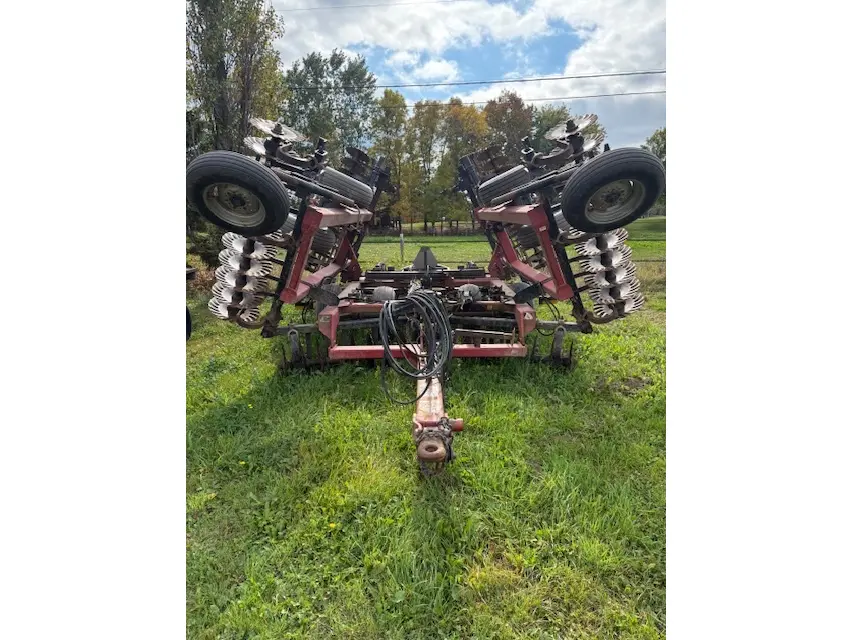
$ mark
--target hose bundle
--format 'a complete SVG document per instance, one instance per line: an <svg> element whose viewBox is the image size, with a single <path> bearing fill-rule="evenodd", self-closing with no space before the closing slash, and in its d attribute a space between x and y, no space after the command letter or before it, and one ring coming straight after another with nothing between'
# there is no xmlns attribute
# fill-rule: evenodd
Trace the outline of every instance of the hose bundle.
<svg viewBox="0 0 853 640"><path fill-rule="evenodd" d="M442 376L450 360L452 351L452 332L447 314L438 296L432 291L419 289L410 293L405 299L385 301L380 312L378 331L384 350L384 357L382 371L382 387L389 400L397 404L412 404L421 398L429 387L431 378ZM413 400L407 401L398 401L391 396L387 388L385 374L388 367L403 376L411 379L428 381L422 393ZM419 325L420 331L417 350L409 346L409 342L401 337L397 321L403 316L410 325ZM398 345L404 353L409 355L398 360L393 357L391 351L392 344Z"/></svg>

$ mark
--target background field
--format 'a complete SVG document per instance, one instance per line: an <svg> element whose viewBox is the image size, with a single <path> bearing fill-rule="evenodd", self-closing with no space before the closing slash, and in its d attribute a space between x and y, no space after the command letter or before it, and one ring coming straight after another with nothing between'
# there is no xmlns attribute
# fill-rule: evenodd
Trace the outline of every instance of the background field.
<svg viewBox="0 0 853 640"><path fill-rule="evenodd" d="M187 623L189 638L661 638L665 632L665 265L665 234L665 218L651 218L631 225L631 244L648 305L640 313L576 338L577 367L571 373L511 359L489 364L454 361L448 399L449 414L465 419L465 431L454 440L458 459L438 478L426 481L418 473L409 431L412 408L389 405L381 391L376 371L346 365L322 374L277 376L278 342L215 319L206 310L207 293L188 292L195 330L187 346ZM381 261L398 266L411 261L421 244L430 244L439 260L452 266L470 259L487 262L490 250L484 240L407 237L405 260L400 262L398 239L367 241L360 252L363 266ZM408 383L391 385L398 395L411 393Z"/></svg>

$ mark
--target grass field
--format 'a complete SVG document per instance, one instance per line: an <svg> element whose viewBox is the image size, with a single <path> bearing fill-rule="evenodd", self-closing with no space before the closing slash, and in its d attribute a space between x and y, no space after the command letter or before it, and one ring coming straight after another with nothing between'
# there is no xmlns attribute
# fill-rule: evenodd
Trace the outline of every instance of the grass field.
<svg viewBox="0 0 853 640"><path fill-rule="evenodd" d="M389 405L380 389L377 371L344 366L322 374L276 376L277 342L211 317L203 293L187 296L196 328L187 346L187 633L190 638L234 640L253 638L663 638L665 631L665 264L641 261L637 266L648 304L642 312L576 339L577 366L571 373L511 359L490 364L454 361L448 413L465 420L465 430L453 441L457 458L441 477L425 480L418 473L410 432L412 408ZM489 247L483 240L423 238L446 264L489 258ZM361 262L401 265L397 239L364 243ZM649 219L630 226L632 237L665 238L665 220ZM665 258L665 241L630 242L639 261ZM409 262L423 242L414 238L405 244ZM399 396L412 391L403 381L392 386Z"/></svg>

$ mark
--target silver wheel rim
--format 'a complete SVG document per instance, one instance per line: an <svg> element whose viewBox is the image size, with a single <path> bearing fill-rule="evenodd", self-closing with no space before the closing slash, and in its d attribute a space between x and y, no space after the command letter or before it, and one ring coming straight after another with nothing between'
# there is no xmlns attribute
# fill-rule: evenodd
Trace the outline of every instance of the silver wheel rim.
<svg viewBox="0 0 853 640"><path fill-rule="evenodd" d="M645 197L645 186L637 180L622 179L609 183L598 189L587 201L585 209L587 218L592 222L598 224L608 224L627 217L636 210Z"/></svg>
<svg viewBox="0 0 853 640"><path fill-rule="evenodd" d="M240 227L254 226L260 224L266 217L265 208L257 196L247 189L238 185L227 183L214 183L204 188L202 198L205 205L215 216L229 224Z"/></svg>

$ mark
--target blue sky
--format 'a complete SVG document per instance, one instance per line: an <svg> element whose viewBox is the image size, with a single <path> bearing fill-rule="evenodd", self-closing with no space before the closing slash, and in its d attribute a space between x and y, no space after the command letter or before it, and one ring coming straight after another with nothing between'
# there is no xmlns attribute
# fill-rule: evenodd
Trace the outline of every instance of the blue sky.
<svg viewBox="0 0 853 640"><path fill-rule="evenodd" d="M286 35L277 43L286 66L312 50L327 53L336 48L364 55L381 84L501 79L516 77L580 75L666 68L665 0L526 0L522 2L490 2L486 0L467 0L458 2L291 12L289 8L347 4L368 4L417 0L300 0L294 2L272 1L286 21ZM638 76L524 83L400 89L410 102L425 98L446 99L453 94L472 101L487 101L506 88L515 90L524 98L536 98L539 105L558 97L665 89L666 75ZM554 102L567 105L573 113L596 112L608 131L608 141L615 147L641 144L655 129L665 126L665 94Z"/></svg>

